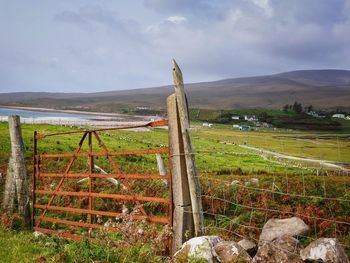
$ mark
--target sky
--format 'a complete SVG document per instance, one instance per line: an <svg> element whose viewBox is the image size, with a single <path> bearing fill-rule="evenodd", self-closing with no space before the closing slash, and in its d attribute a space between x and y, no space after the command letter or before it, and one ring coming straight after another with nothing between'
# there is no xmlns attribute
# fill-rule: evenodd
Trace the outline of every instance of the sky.
<svg viewBox="0 0 350 263"><path fill-rule="evenodd" d="M0 92L42 91L53 92L94 92L159 86L172 84L171 62L174 57L182 69L185 82L199 82L238 77L271 74L287 71L306 69L350 69L350 0L132 0L124 1L102 0L10 0L0 0Z"/></svg>

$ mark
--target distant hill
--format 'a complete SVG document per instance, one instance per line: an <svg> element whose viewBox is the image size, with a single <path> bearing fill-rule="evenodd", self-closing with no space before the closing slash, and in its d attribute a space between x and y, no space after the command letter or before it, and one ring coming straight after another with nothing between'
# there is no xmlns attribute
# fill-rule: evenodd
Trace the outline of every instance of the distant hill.
<svg viewBox="0 0 350 263"><path fill-rule="evenodd" d="M346 70L301 70L272 75L229 79L207 82L186 84L185 87L189 102L191 108L223 109L242 108L280 108L286 104L290 104L296 101L300 102L304 105L312 104L315 108L322 109L342 108L350 109L350 71ZM159 87L94 93L50 93L34 92L4 93L0 94L0 105L32 106L62 109L77 109L110 112L133 108L139 106L147 106L156 110L165 109L166 97L174 91L172 86Z"/></svg>

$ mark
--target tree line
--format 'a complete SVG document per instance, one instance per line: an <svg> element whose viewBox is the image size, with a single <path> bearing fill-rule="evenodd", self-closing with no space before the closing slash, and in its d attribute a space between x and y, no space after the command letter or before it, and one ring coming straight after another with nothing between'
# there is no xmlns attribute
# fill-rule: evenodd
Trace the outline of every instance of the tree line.
<svg viewBox="0 0 350 263"><path fill-rule="evenodd" d="M312 105L302 107L304 106L296 101L295 100L294 104L287 104L283 106L283 111L287 112L288 111L293 111L298 114L302 113L303 112L310 112L314 110Z"/></svg>

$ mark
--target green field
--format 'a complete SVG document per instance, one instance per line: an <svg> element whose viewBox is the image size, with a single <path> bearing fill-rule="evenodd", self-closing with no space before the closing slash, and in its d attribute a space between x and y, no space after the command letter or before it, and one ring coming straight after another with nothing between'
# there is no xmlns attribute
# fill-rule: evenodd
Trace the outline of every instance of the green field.
<svg viewBox="0 0 350 263"><path fill-rule="evenodd" d="M350 229L350 181L345 170L349 168L350 156L350 136L342 133L308 132L280 129L265 129L247 132L233 130L231 125L216 125L212 128L202 128L200 123L194 123L192 127L192 137L201 181L207 233L218 234L227 239L239 240L240 236L244 236L257 239L263 225L268 218L277 217L299 216L312 227L310 237L303 240L306 245L312 238L337 236L349 253L350 238L348 234ZM7 239L14 239L13 243L7 245L9 251L19 251L8 253L8 263L14 253L26 254L28 259L44 258L50 261L60 261L82 262L82 258L74 259L74 249L86 251L87 243L66 241L63 245L57 245L57 240L51 239L47 242L38 237L31 249L22 249L19 242L32 239L30 233L1 230L0 245ZM110 151L166 148L168 144L167 130L158 128L148 132L120 131L112 131L100 132L100 136ZM122 156L113 158L124 173L141 173L154 174L158 172L156 159L154 155ZM82 133L49 137L39 140L38 147L40 153L72 153L77 146ZM53 126L49 125L22 125L25 146L28 175L32 175L33 130L46 134L85 128ZM102 261L112 261L117 257L125 259L124 262L141 261L143 250L145 259L149 258L150 248L141 243L135 245L136 249L132 253L128 250L123 251L112 248L100 256ZM160 180L152 182L131 182L138 195L150 195L167 197L166 186ZM2 135L0 139L0 172L5 174L9 155L10 145L7 123L0 123L0 131ZM68 163L67 159L49 159L44 165L43 171L59 173L64 170L64 165ZM272 154L266 154L263 150L271 151L289 156L324 160L339 167L331 167L323 164L277 157ZM111 193L117 190L123 192L121 188L116 189L102 180L95 180L95 191ZM57 204L75 205L79 207L87 206L84 200L63 197L56 200ZM71 172L88 172L87 158L78 158ZM146 202L145 207L156 215L163 216L166 212L165 206ZM85 191L89 185L72 181L62 186L66 190ZM120 204L100 200L95 203L101 209L108 211L120 208ZM108 172L114 172L108 160L101 157L94 162ZM58 216L72 220L86 220L86 217L72 216L65 213L48 213L49 216ZM100 246L95 246L90 253L82 255L93 260L98 260ZM42 188L58 182L41 180ZM102 151L95 140L92 147L96 151ZM57 229L63 229L59 224L45 226ZM47 202L48 196L43 195L39 201L43 203ZM88 152L88 146L86 141L82 148L82 152ZM42 245L50 242L55 245L50 246ZM254 150L246 147L260 148ZM162 252L156 252L160 257Z"/></svg>

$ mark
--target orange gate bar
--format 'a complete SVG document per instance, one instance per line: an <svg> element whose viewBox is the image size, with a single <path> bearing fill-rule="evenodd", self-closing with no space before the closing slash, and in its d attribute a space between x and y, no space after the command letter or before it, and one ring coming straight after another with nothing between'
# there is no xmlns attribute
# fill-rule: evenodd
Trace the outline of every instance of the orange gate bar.
<svg viewBox="0 0 350 263"><path fill-rule="evenodd" d="M75 234L62 232L55 230L41 227L42 221L67 225L74 227L81 227L89 229L89 240L91 229L106 229L112 231L118 231L112 227L107 227L98 224L92 223L92 215L95 215L142 221L153 223L169 224L172 228L173 206L171 184L171 173L169 167L167 175L151 174L123 174L117 164L113 159L112 156L133 155L158 154L167 154L170 162L169 153L168 149L135 150L123 151L109 151L97 132L124 129L129 129L143 127L156 127L168 125L167 121L157 121L140 125L98 129L92 130L74 131L46 134L39 134L35 131L34 136L33 177L33 213L32 217L33 229L48 234L55 234L64 237L80 240L85 237ZM73 153L50 153L38 154L38 140L53 136L76 134L82 133L83 135L77 147ZM168 187L168 197L142 196L135 194L131 186L127 181L130 180L166 180ZM93 210L93 198L111 199L115 199L135 202L139 207L141 215L119 213L116 212ZM93 187L92 178L113 178L120 179L121 182L129 192L129 195L121 194L101 193L93 192ZM52 158L71 158L63 173L41 173L42 165L40 161ZM88 197L88 209L57 206L53 205L56 196L65 196ZM71 178L89 178L89 190L84 192L65 191L60 189L65 179ZM94 162L93 157L104 156L108 158L115 172L108 174L93 173ZM87 222L79 222L58 218L46 217L47 211L61 211L70 213L87 214ZM141 204L146 202L159 203L165 203L168 207L167 217L160 217L154 216L151 212L147 213ZM89 165L89 173L70 173L71 168L77 157L88 157ZM37 189L38 183L42 178L59 178L59 181L53 190ZM36 201L38 195L49 195L50 197L47 204L39 204ZM93 137L97 140L99 145L103 150L103 152L93 152L92 147L92 141ZM80 152L84 141L87 136L89 148L88 152ZM172 237L169 241L169 250L171 250ZM42 210L41 215L37 215L37 209Z"/></svg>

